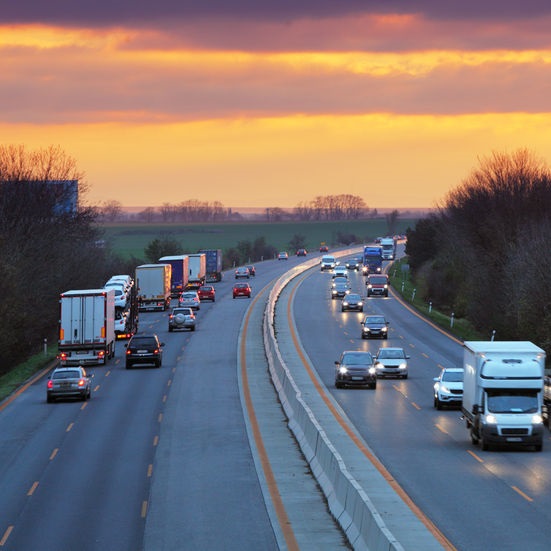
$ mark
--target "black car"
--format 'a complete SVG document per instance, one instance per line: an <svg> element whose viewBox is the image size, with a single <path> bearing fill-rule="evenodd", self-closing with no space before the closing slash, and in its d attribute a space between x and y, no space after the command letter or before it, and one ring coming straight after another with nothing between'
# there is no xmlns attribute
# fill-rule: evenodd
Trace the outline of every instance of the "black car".
<svg viewBox="0 0 551 551"><path fill-rule="evenodd" d="M245 267L249 269L249 273L251 277L255 277L256 276L256 272L255 267L254 265L245 265L247 266Z"/></svg>
<svg viewBox="0 0 551 551"><path fill-rule="evenodd" d="M126 367L127 369L137 364L152 364L156 367L162 366L162 348L164 345L155 334L149 335L135 334L126 345Z"/></svg>
<svg viewBox="0 0 551 551"><path fill-rule="evenodd" d="M361 257L357 257L347 261L345 265L348 270L360 270L363 264L363 260Z"/></svg>
<svg viewBox="0 0 551 551"><path fill-rule="evenodd" d="M336 370L335 375L335 387L340 388L347 386L366 386L375 389L377 384L377 378L372 355L369 351L344 351L338 361L335 361Z"/></svg>
<svg viewBox="0 0 551 551"><path fill-rule="evenodd" d="M379 315L368 315L361 323L362 327L362 331L361 336L362 339L377 338L388 339L388 329L389 323L383 316Z"/></svg>
<svg viewBox="0 0 551 551"><path fill-rule="evenodd" d="M341 305L341 311L343 312L347 311L352 310L363 312L363 301L360 295L356 293L350 293L343 298Z"/></svg>

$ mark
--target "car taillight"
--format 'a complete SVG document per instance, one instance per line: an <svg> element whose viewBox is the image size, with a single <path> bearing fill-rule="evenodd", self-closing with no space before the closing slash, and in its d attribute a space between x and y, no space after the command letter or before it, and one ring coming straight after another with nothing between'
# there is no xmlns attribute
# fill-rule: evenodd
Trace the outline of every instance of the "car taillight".
<svg viewBox="0 0 551 551"><path fill-rule="evenodd" d="M66 360L67 356L67 354L65 353L61 353L60 355L59 353L59 358L62 360Z"/></svg>
<svg viewBox="0 0 551 551"><path fill-rule="evenodd" d="M133 352L129 349L126 350L126 355L131 355L132 353Z"/></svg>
<svg viewBox="0 0 551 551"><path fill-rule="evenodd" d="M50 378L47 383L47 387L48 389L52 389L53 387L53 382Z"/></svg>
<svg viewBox="0 0 551 551"><path fill-rule="evenodd" d="M81 378L78 382L78 386L81 387L85 385L86 383L85 379Z"/></svg>
<svg viewBox="0 0 551 551"><path fill-rule="evenodd" d="M158 354L159 353L159 349L155 349L153 352L154 354Z"/></svg>
<svg viewBox="0 0 551 551"><path fill-rule="evenodd" d="M98 353L98 357L101 358L105 355L105 351L99 351Z"/></svg>

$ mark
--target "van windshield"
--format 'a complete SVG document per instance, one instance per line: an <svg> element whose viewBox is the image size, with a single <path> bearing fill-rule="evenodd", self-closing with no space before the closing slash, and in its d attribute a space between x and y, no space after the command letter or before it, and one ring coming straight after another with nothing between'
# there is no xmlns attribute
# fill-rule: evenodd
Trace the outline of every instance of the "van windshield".
<svg viewBox="0 0 551 551"><path fill-rule="evenodd" d="M488 392L487 399L487 406L489 412L496 413L535 413L539 411L537 393L531 390L519 391L511 390L513 391Z"/></svg>

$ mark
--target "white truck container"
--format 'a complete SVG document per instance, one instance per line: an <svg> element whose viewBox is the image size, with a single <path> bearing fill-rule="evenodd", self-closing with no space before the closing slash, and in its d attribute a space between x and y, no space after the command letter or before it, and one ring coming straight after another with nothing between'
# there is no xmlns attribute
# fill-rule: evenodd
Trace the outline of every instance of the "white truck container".
<svg viewBox="0 0 551 551"><path fill-rule="evenodd" d="M492 445L514 445L533 446L537 451L541 451L543 443L543 423L542 416L545 352L533 343L525 341L465 341L464 346L464 374L462 411L474 445L480 443L482 449L486 450Z"/></svg>
<svg viewBox="0 0 551 551"><path fill-rule="evenodd" d="M189 259L188 263L189 269L189 274L187 286L188 289L197 289L205 283L206 279L206 254L203 253L188 254Z"/></svg>
<svg viewBox="0 0 551 551"><path fill-rule="evenodd" d="M136 267L135 282L138 298L138 306L140 311L157 310L163 311L170 307L171 295L171 264L145 264Z"/></svg>
<svg viewBox="0 0 551 551"><path fill-rule="evenodd" d="M60 366L72 366L96 364L105 364L107 360L115 355L115 292L111 289L91 289L87 290L71 290L60 294L60 313L58 346Z"/></svg>
<svg viewBox="0 0 551 551"><path fill-rule="evenodd" d="M380 245L382 248L382 256L383 260L394 260L396 252L396 240L392 237L386 237L380 239Z"/></svg>

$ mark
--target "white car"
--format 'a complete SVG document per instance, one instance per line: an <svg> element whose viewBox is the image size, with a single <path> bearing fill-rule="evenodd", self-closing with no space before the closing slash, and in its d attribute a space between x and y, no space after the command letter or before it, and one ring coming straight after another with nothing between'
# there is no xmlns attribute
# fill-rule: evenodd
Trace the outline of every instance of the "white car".
<svg viewBox="0 0 551 551"><path fill-rule="evenodd" d="M434 393L434 407L439 410L444 406L452 406L461 407L463 396L463 380L464 372L463 368L443 368L439 376L434 378L434 383L433 387Z"/></svg>
<svg viewBox="0 0 551 551"><path fill-rule="evenodd" d="M346 267L347 266L344 266L338 265L334 267L332 276L333 278L338 277L343 277L348 278L348 271Z"/></svg>
<svg viewBox="0 0 551 551"><path fill-rule="evenodd" d="M104 287L106 289L113 289L115 292L115 297L114 304L116 308L120 308L125 309L127 305L128 301L128 297L127 290L125 284L121 281L117 281L115 282L107 282Z"/></svg>
<svg viewBox="0 0 551 551"><path fill-rule="evenodd" d="M321 271L328 271L332 270L337 266L337 262L334 256L330 255L326 255L324 256L323 256L320 262L320 267Z"/></svg>
<svg viewBox="0 0 551 551"><path fill-rule="evenodd" d="M375 366L378 377L383 377L390 376L404 379L408 378L408 363L409 355L406 355L403 348L393 347L384 347L379 349L375 359Z"/></svg>

